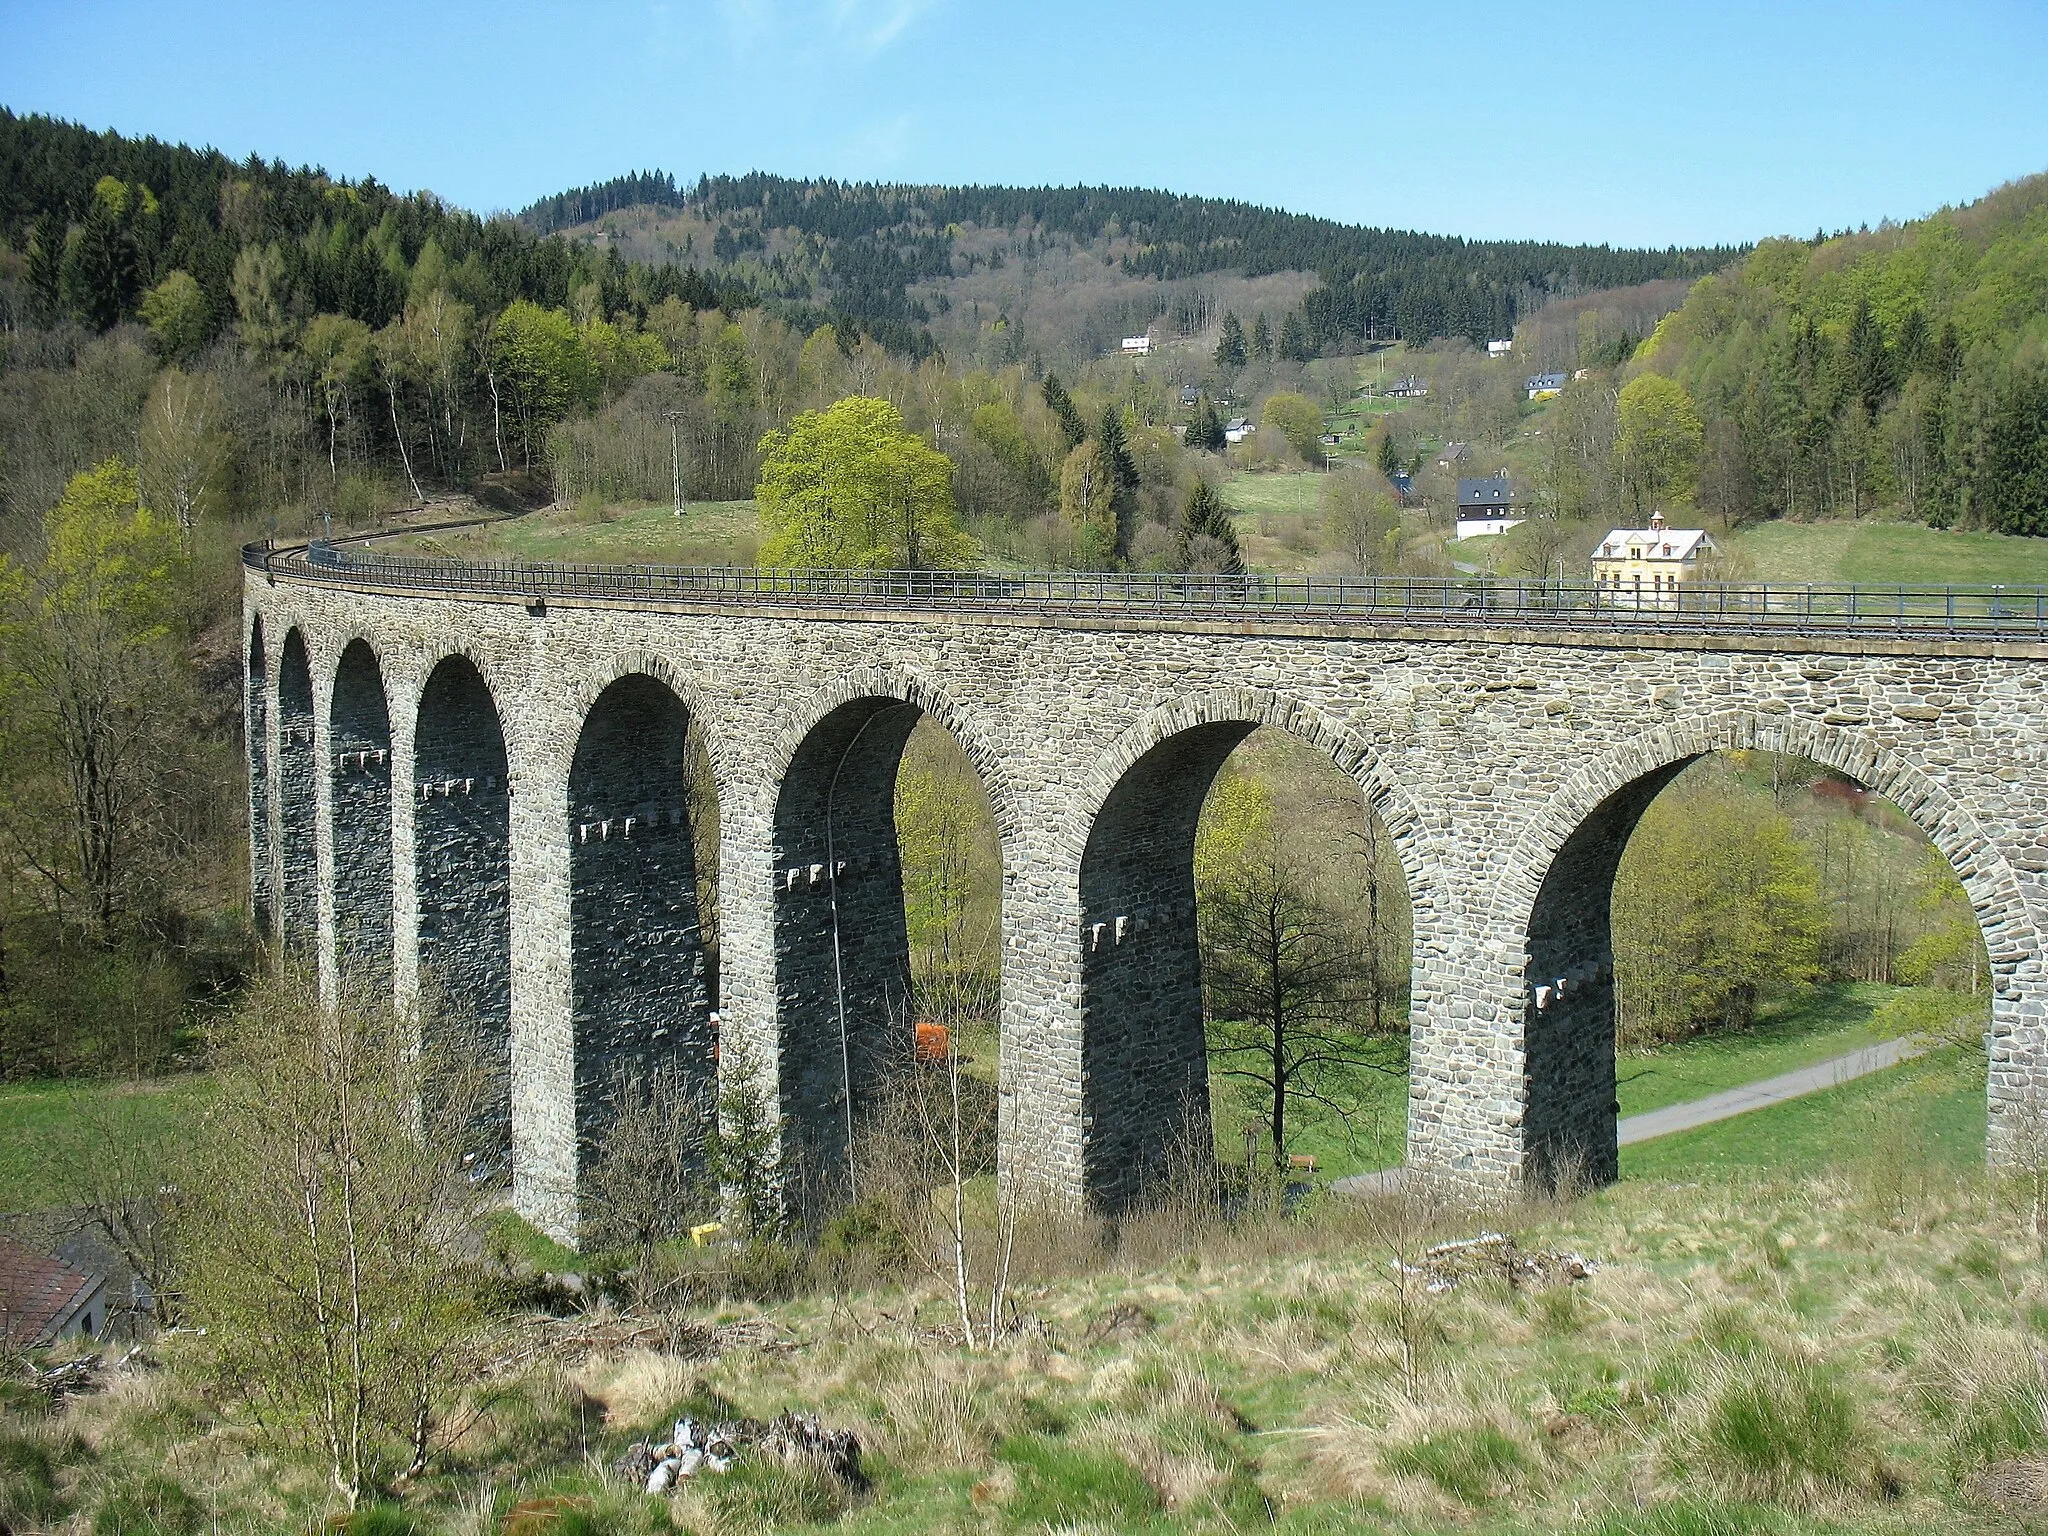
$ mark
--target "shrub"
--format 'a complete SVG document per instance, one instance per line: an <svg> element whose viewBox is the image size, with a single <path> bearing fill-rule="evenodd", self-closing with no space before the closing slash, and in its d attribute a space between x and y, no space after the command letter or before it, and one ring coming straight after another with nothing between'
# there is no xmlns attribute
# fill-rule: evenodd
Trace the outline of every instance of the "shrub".
<svg viewBox="0 0 2048 1536"><path fill-rule="evenodd" d="M808 1462L786 1463L749 1456L742 1459L726 1474L700 1480L694 1487L720 1530L738 1527L778 1530L788 1526L826 1522L843 1512L851 1501L846 1488L821 1465Z"/></svg>
<svg viewBox="0 0 2048 1536"><path fill-rule="evenodd" d="M64 1513L65 1502L56 1488L54 1459L43 1446L0 1429L0 1527L50 1524Z"/></svg>
<svg viewBox="0 0 2048 1536"><path fill-rule="evenodd" d="M1009 1515L1020 1526L1036 1528L1098 1523L1117 1529L1137 1524L1161 1512L1164 1505L1158 1492L1132 1463L1112 1453L1074 1447L1040 1435L1027 1435L1010 1439L999 1449L999 1459L1016 1477L1015 1491L1006 1502Z"/></svg>
<svg viewBox="0 0 2048 1536"><path fill-rule="evenodd" d="M1732 1364L1713 1385L1698 1443L1702 1462L1739 1492L1751 1496L1780 1499L1854 1486L1861 1422L1855 1402L1830 1373L1815 1365L1758 1355Z"/></svg>
<svg viewBox="0 0 2048 1536"><path fill-rule="evenodd" d="M117 1488L101 1502L92 1522L93 1536L192 1536L204 1525L204 1512L196 1500L176 1482L160 1477L145 1477ZM403 1531L358 1529L352 1520L348 1536L411 1536L409 1526Z"/></svg>
<svg viewBox="0 0 2048 1536"><path fill-rule="evenodd" d="M1492 1425L1481 1424L1447 1430L1385 1453L1382 1458L1389 1471L1423 1476L1446 1493L1474 1505L1485 1503L1513 1484L1530 1466L1525 1452L1513 1439Z"/></svg>
<svg viewBox="0 0 2048 1536"><path fill-rule="evenodd" d="M350 1515L346 1528L346 1536L419 1536L419 1526L412 1514L398 1504L378 1502L361 1506Z"/></svg>

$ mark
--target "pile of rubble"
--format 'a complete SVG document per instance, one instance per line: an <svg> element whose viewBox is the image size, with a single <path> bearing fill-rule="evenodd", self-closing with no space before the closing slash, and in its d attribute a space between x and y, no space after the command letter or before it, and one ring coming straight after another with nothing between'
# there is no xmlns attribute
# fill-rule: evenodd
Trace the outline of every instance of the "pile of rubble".
<svg viewBox="0 0 2048 1536"><path fill-rule="evenodd" d="M109 1361L102 1353L87 1354L45 1365L38 1365L33 1359L23 1358L22 1365L29 1386L46 1394L53 1406L61 1406L67 1398L92 1394L103 1389L107 1375L129 1369L152 1369L157 1363L138 1346L132 1347L117 1359Z"/></svg>
<svg viewBox="0 0 2048 1536"><path fill-rule="evenodd" d="M864 1491L868 1483L860 1465L861 1445L851 1430L826 1431L815 1413L786 1412L765 1424L753 1419L702 1424L689 1417L676 1421L672 1440L661 1445L637 1441L613 1465L614 1474L649 1494L670 1493L692 1478L729 1471L743 1454L772 1458L791 1467L813 1467L834 1479L852 1494Z"/></svg>
<svg viewBox="0 0 2048 1536"><path fill-rule="evenodd" d="M1409 1275L1422 1279L1429 1294L1447 1292L1465 1279L1477 1277L1503 1277L1511 1287L1587 1279L1599 1266L1574 1251L1522 1250L1511 1234L1484 1233L1474 1238L1442 1243L1428 1249L1418 1264L1399 1266Z"/></svg>

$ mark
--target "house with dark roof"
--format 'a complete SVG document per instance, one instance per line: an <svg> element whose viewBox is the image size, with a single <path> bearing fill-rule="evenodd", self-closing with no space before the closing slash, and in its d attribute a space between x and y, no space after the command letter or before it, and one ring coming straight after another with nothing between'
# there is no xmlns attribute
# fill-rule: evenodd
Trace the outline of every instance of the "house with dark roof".
<svg viewBox="0 0 2048 1536"><path fill-rule="evenodd" d="M1429 392L1427 384L1415 376L1409 375L1398 378L1381 392L1388 398L1425 398Z"/></svg>
<svg viewBox="0 0 2048 1536"><path fill-rule="evenodd" d="M1438 468L1451 469L1469 461L1471 457L1471 449L1469 444L1454 441L1447 444L1435 461Z"/></svg>
<svg viewBox="0 0 2048 1536"><path fill-rule="evenodd" d="M1508 476L1504 473L1489 477L1460 478L1457 483L1458 495L1455 536L1461 540L1473 537L1503 533L1527 519L1516 514L1516 503Z"/></svg>
<svg viewBox="0 0 2048 1536"><path fill-rule="evenodd" d="M1529 377L1526 383L1527 398L1531 401L1553 398L1561 394L1568 379L1563 372L1547 372Z"/></svg>
<svg viewBox="0 0 2048 1536"><path fill-rule="evenodd" d="M0 1235L0 1343L17 1348L41 1347L71 1336L97 1337L107 1325L108 1301L104 1279Z"/></svg>

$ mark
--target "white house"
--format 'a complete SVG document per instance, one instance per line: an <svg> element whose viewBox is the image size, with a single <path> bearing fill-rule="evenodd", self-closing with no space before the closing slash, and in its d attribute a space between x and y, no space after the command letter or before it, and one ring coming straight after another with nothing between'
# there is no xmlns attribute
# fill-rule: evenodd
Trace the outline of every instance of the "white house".
<svg viewBox="0 0 2048 1536"><path fill-rule="evenodd" d="M1564 372L1548 372L1529 377L1526 383L1527 399L1532 402L1555 397L1562 393L1567 381Z"/></svg>
<svg viewBox="0 0 2048 1536"><path fill-rule="evenodd" d="M1717 548L1704 530L1684 530L1668 528L1661 512L1652 512L1647 529L1612 529L1595 549L1592 558L1594 579L1601 591L1602 601L1630 607L1677 607L1682 586L1697 578L1702 558Z"/></svg>
<svg viewBox="0 0 2048 1536"><path fill-rule="evenodd" d="M1506 356L1512 352L1513 344L1512 338L1508 339L1490 340L1487 344L1489 358L1498 358Z"/></svg>
<svg viewBox="0 0 2048 1536"><path fill-rule="evenodd" d="M1121 340L1120 349L1123 355L1142 356L1149 355L1152 349L1152 342L1149 334L1130 337L1126 337Z"/></svg>
<svg viewBox="0 0 2048 1536"><path fill-rule="evenodd" d="M1226 423L1225 432L1226 443L1232 445L1239 444L1257 431L1256 426L1244 417L1233 417Z"/></svg>
<svg viewBox="0 0 2048 1536"><path fill-rule="evenodd" d="M1455 534L1458 540L1503 533L1525 521L1524 517L1515 515L1515 503L1508 477L1504 473L1492 477L1459 479Z"/></svg>

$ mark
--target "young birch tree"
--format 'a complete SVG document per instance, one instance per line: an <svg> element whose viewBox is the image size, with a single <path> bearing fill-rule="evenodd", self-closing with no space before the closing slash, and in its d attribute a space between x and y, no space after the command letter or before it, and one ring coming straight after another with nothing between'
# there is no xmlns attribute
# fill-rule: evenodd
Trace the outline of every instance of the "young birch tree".
<svg viewBox="0 0 2048 1536"><path fill-rule="evenodd" d="M285 1448L315 1450L327 1464L333 1486L349 1505L424 1471L437 1446L447 1410L472 1377L471 1348L480 1319L465 1261L480 1216L479 1195L461 1170L483 1082L471 1054L434 1044L456 1032L412 1029L381 1002L351 991L329 1007L303 971L284 971L260 986L216 1041L216 1094L182 1179L177 1250L186 1312L204 1334L216 1386L248 1407L265 1436Z"/></svg>

